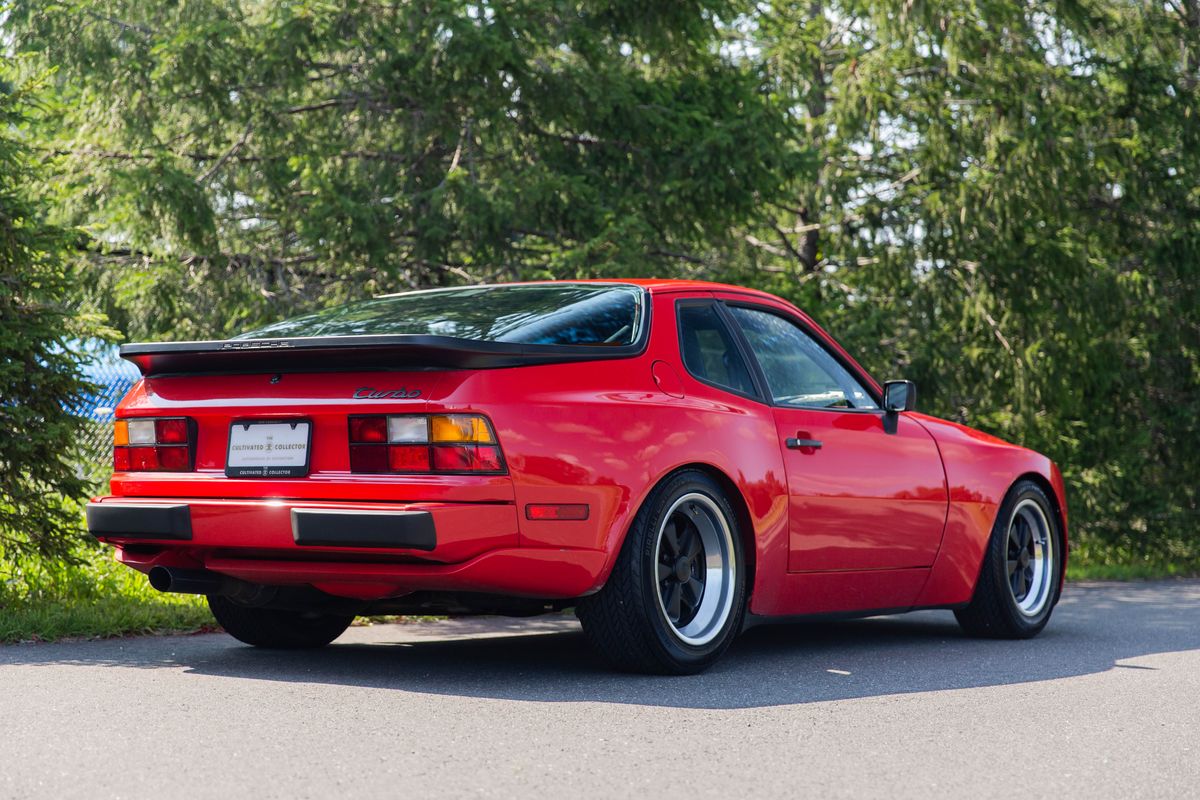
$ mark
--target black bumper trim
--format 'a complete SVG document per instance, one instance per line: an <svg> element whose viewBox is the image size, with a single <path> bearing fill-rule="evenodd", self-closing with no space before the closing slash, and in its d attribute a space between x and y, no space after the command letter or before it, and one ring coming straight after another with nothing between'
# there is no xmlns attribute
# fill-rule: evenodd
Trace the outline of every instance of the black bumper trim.
<svg viewBox="0 0 1200 800"><path fill-rule="evenodd" d="M86 517L88 530L93 536L102 537L112 536L126 538L180 540L192 540L190 508L187 504L149 504L89 503L86 507Z"/></svg>
<svg viewBox="0 0 1200 800"><path fill-rule="evenodd" d="M409 549L431 551L436 548L436 533L432 514L425 511L376 511L292 508L291 521L294 541L299 546L310 546Z"/></svg>

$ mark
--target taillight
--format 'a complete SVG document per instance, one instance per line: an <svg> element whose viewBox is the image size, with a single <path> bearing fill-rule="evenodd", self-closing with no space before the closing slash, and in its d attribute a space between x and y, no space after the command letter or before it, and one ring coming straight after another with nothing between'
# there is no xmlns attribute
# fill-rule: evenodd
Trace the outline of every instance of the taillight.
<svg viewBox="0 0 1200 800"><path fill-rule="evenodd" d="M117 420L114 425L113 467L117 471L191 471L193 467L193 426L190 418L146 418Z"/></svg>
<svg viewBox="0 0 1200 800"><path fill-rule="evenodd" d="M431 415L354 416L349 419L351 471L357 473L476 473L503 474L506 470L501 451L488 420L481 415L451 414Z"/></svg>

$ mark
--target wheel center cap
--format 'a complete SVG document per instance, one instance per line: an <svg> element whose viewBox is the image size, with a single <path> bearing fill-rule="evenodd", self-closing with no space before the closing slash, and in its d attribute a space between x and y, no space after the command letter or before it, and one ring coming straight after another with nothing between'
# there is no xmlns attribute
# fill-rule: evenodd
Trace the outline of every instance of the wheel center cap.
<svg viewBox="0 0 1200 800"><path fill-rule="evenodd" d="M689 560L685 557L679 557L674 565L675 577L681 583L687 582L691 577L691 565Z"/></svg>

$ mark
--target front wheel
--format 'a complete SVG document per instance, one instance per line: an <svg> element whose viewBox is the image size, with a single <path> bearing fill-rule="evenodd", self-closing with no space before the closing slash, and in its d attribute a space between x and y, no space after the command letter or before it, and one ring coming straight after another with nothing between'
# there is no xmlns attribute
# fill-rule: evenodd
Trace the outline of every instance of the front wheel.
<svg viewBox="0 0 1200 800"><path fill-rule="evenodd" d="M972 601L969 605L954 612L961 627L969 634L994 638L1031 638L1044 628L1057 601L1063 561L1062 538L1052 504L1042 489L1032 481L1022 480L1013 486L1001 507L992 531Z"/></svg>
<svg viewBox="0 0 1200 800"><path fill-rule="evenodd" d="M656 489L636 516L608 582L600 592L581 601L576 612L593 647L615 667L629 671L663 674L688 674L702 671L718 659L739 632L745 609L745 571L737 518L723 491L705 473L689 470L677 474Z"/></svg>
<svg viewBox="0 0 1200 800"><path fill-rule="evenodd" d="M342 634L355 618L351 615L328 614L278 609L256 608L240 605L223 596L209 595L207 599L211 612L225 631L243 643L259 647L275 649L311 649L325 646Z"/></svg>

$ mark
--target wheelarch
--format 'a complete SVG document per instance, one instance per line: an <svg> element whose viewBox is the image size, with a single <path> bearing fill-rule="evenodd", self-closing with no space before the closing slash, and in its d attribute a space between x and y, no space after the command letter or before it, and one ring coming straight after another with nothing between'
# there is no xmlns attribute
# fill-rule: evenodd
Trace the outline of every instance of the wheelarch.
<svg viewBox="0 0 1200 800"><path fill-rule="evenodd" d="M734 511L746 567L746 600L748 605L753 591L757 562L757 552L755 530L747 501L735 482L722 469L707 463L695 462L680 465L675 467L660 477L643 495L636 511L631 515L630 520L613 550L608 568L610 572L636 518L655 490L678 474L688 470L701 472L713 480L724 493ZM605 583L610 575L605 574Z"/></svg>
<svg viewBox="0 0 1200 800"><path fill-rule="evenodd" d="M1062 499L1056 491L1050 480L1044 475L1038 472L1027 472L1020 475L1012 482L1009 491L1020 481L1027 480L1038 486L1050 500L1057 524L1059 545L1062 555L1060 575L1055 597L1055 603L1060 598L1065 577L1069 554L1069 546L1065 516L1062 507Z"/></svg>

